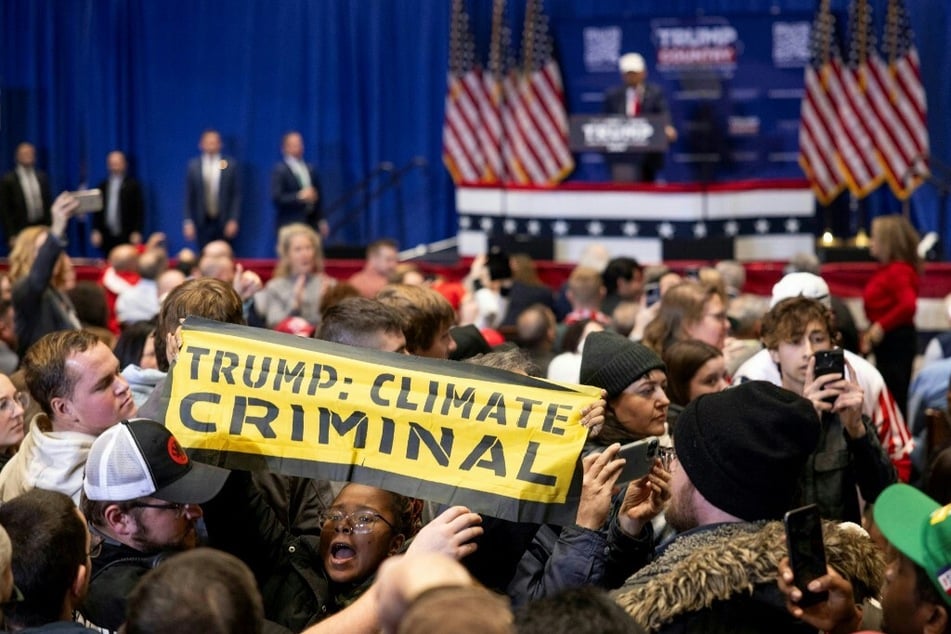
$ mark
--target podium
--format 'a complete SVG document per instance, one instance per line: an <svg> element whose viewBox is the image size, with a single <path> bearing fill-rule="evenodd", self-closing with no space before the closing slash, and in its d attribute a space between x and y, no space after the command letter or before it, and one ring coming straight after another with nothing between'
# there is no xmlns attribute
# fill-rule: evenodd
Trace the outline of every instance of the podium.
<svg viewBox="0 0 951 634"><path fill-rule="evenodd" d="M570 150L577 152L597 152L613 155L619 154L664 153L668 147L668 141L664 130L670 119L665 116L630 117L619 115L574 115L569 118Z"/></svg>

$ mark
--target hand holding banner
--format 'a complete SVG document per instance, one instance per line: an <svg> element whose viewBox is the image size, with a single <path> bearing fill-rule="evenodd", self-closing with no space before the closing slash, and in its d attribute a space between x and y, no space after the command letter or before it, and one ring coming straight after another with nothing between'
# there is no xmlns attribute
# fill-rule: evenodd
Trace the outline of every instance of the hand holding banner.
<svg viewBox="0 0 951 634"><path fill-rule="evenodd" d="M463 504L481 513L519 521L572 521L580 485L576 467L587 432L579 423L583 408L600 397L598 388L562 385L485 367L356 348L189 317L182 330L183 348L165 386L166 426L197 459L231 468L264 469L286 474L343 481L355 481L446 504Z"/></svg>

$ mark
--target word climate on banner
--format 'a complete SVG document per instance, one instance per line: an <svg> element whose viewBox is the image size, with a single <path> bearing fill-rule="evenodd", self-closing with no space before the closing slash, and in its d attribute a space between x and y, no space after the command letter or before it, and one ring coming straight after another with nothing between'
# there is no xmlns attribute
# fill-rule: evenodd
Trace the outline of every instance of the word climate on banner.
<svg viewBox="0 0 951 634"><path fill-rule="evenodd" d="M580 423L582 409L600 397L597 388L562 385L486 367L348 347L259 329L189 318L182 328L182 348L165 387L165 421L170 430L199 459L238 469L268 469L280 473L343 481L355 481L438 502L464 504L477 511L523 521L543 521L570 512L580 490L579 455L587 433Z"/></svg>

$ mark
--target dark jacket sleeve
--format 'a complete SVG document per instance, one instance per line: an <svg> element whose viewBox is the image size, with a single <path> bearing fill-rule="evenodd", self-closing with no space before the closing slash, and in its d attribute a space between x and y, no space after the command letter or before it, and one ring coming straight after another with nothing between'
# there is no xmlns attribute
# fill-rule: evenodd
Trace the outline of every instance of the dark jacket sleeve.
<svg viewBox="0 0 951 634"><path fill-rule="evenodd" d="M862 419L866 432L862 438L854 439L843 430L849 450L853 458L856 480L863 499L868 503L873 504L883 489L897 481L897 476L894 466L882 447L878 438L876 431L870 422L869 418L863 415Z"/></svg>
<svg viewBox="0 0 951 634"><path fill-rule="evenodd" d="M227 184L222 183L222 187L227 186L229 189L229 195L226 201L227 205L227 209L222 210L226 221L240 221L241 217L242 194L241 185L241 167L233 158L229 157L230 164L227 171L230 172L229 178Z"/></svg>
<svg viewBox="0 0 951 634"><path fill-rule="evenodd" d="M134 179L128 178L125 182L121 192L122 200L122 227L125 232L130 234L134 232L142 233L145 214L145 207L143 191L141 184ZM92 215L104 216L101 213Z"/></svg>
<svg viewBox="0 0 951 634"><path fill-rule="evenodd" d="M622 531L617 521L613 520L609 523L604 576L601 584L603 588L612 589L619 588L633 574L651 561L653 554L654 533L652 525L649 521L636 537L631 537Z"/></svg>
<svg viewBox="0 0 951 634"><path fill-rule="evenodd" d="M308 169L310 173L311 183L317 192L318 197L312 211L312 222L316 223L324 219L323 194L319 180L319 174L314 166L308 164Z"/></svg>
<svg viewBox="0 0 951 634"><path fill-rule="evenodd" d="M286 187L286 177L289 172L289 168L282 162L278 162L272 170L271 179L271 195L272 201L277 209L301 205L297 199L298 189Z"/></svg>
<svg viewBox="0 0 951 634"><path fill-rule="evenodd" d="M50 233L46 240L40 248L23 286L21 292L21 300L26 308L24 315L36 315L28 307L38 307L45 291L50 284L55 266L63 249L63 245L61 241ZM16 311L25 310L17 305Z"/></svg>
<svg viewBox="0 0 951 634"><path fill-rule="evenodd" d="M604 569L607 537L604 531L593 531L576 525L566 526L558 534L556 526L542 525L520 561L515 575L508 589L508 593L514 605L519 605L554 594L564 589L589 585L599 585L604 575Z"/></svg>
<svg viewBox="0 0 951 634"><path fill-rule="evenodd" d="M267 503L259 489L253 483L249 471L232 471L221 491L213 500L202 505L210 546L233 554L248 565L260 582L269 577L272 571L285 556L285 541L293 537Z"/></svg>

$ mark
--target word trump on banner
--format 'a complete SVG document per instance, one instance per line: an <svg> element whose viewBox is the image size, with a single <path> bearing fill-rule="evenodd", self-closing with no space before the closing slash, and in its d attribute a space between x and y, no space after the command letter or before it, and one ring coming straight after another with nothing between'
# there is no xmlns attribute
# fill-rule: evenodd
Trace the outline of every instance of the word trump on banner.
<svg viewBox="0 0 951 634"><path fill-rule="evenodd" d="M182 348L166 385L166 425L197 458L233 468L267 469L281 473L334 480L356 481L439 502L465 504L478 511L512 519L540 521L562 513L551 506L568 506L581 483L575 474L586 431L580 424L581 410L599 397L599 389L561 385L490 368L455 362L419 358L305 339L264 330L189 318L182 329Z"/></svg>

